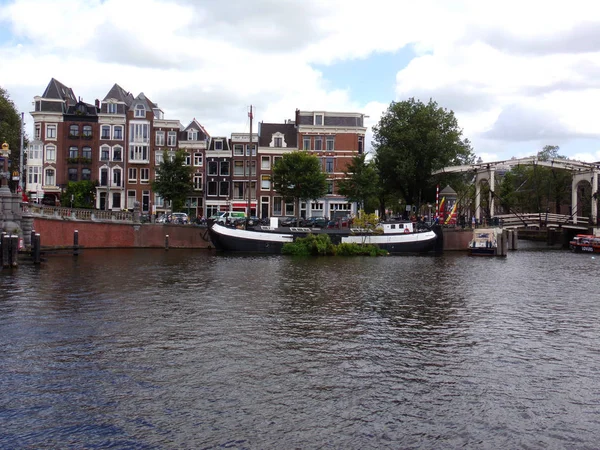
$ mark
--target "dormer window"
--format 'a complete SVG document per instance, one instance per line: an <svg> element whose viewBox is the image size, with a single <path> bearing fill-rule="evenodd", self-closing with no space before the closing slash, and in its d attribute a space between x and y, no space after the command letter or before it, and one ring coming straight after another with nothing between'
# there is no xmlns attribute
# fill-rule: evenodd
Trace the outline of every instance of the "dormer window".
<svg viewBox="0 0 600 450"><path fill-rule="evenodd" d="M197 141L198 139L198 131L193 129L188 131L188 141Z"/></svg>
<svg viewBox="0 0 600 450"><path fill-rule="evenodd" d="M281 148L286 146L284 139L284 135L279 132L277 132L272 135L272 140L270 144L270 147Z"/></svg>
<svg viewBox="0 0 600 450"><path fill-rule="evenodd" d="M323 126L324 124L324 118L322 113L315 113L314 118L314 125L317 126Z"/></svg>
<svg viewBox="0 0 600 450"><path fill-rule="evenodd" d="M107 113L110 114L116 114L117 112L117 105L114 103L108 103L107 106Z"/></svg>
<svg viewBox="0 0 600 450"><path fill-rule="evenodd" d="M223 148L223 141L221 140L216 140L215 143L215 150L222 150Z"/></svg>
<svg viewBox="0 0 600 450"><path fill-rule="evenodd" d="M135 117L145 117L146 113L146 110L144 106L145 105L139 104L135 106Z"/></svg>

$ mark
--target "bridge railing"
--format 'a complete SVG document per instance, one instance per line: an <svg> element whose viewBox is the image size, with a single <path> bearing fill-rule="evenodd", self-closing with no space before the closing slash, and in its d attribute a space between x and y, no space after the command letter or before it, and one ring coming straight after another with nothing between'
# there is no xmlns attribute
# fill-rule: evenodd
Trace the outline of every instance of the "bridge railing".
<svg viewBox="0 0 600 450"><path fill-rule="evenodd" d="M36 215L51 217L55 217L74 220L107 220L133 222L133 213L129 211L108 211L93 209L85 209L51 206L36 204L23 204L23 212L27 212Z"/></svg>
<svg viewBox="0 0 600 450"><path fill-rule="evenodd" d="M568 215L545 213L529 213L517 215L511 214L494 216L501 221L503 228L557 228L564 225L571 225L575 224L573 216ZM589 218L584 216L577 216L577 225L589 225Z"/></svg>

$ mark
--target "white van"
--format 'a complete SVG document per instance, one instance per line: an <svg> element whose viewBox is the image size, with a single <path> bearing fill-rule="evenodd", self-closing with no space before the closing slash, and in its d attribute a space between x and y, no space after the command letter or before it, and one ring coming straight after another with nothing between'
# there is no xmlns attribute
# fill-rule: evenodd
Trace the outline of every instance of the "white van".
<svg viewBox="0 0 600 450"><path fill-rule="evenodd" d="M221 224L227 224L242 219L242 220L246 218L246 216L244 212L229 211L225 212L218 213L215 218L215 222Z"/></svg>

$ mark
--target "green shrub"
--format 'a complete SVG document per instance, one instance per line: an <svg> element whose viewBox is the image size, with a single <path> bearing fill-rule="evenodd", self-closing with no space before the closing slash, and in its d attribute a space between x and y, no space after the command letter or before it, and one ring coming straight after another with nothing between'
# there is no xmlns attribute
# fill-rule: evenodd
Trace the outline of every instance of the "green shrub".
<svg viewBox="0 0 600 450"><path fill-rule="evenodd" d="M354 243L341 243L337 245L332 244L329 235L323 234L310 234L303 238L298 238L292 243L285 243L282 249L282 254L299 256L318 255L361 256L384 256L388 255L388 251L380 249L375 245L362 245Z"/></svg>

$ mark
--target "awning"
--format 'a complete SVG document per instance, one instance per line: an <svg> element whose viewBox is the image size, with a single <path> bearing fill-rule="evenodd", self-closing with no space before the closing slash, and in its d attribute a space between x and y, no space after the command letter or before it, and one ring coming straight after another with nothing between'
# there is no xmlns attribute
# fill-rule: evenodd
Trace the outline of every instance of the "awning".
<svg viewBox="0 0 600 450"><path fill-rule="evenodd" d="M232 203L232 207L240 208L247 207L247 202L243 203ZM256 202L251 202L251 206L256 206Z"/></svg>

